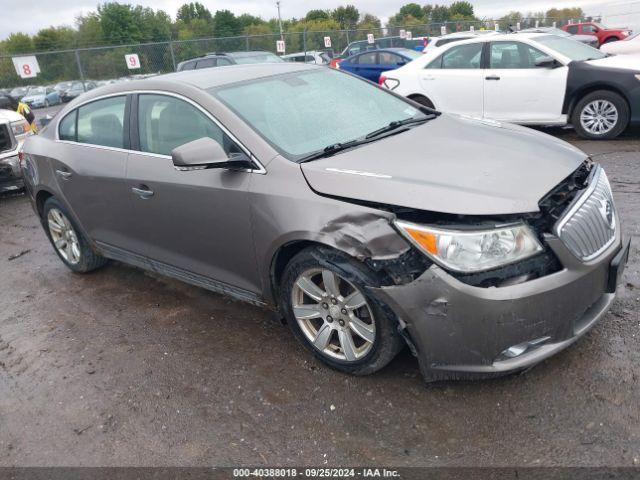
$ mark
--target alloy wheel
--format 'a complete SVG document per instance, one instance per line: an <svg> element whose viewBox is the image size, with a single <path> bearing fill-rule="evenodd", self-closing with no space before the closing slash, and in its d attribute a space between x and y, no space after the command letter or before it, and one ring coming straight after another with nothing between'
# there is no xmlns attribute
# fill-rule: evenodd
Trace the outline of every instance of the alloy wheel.
<svg viewBox="0 0 640 480"><path fill-rule="evenodd" d="M359 289L351 283L329 269L315 268L303 272L297 279L292 290L292 301L293 313L301 330L309 342L318 350L329 357L348 362L355 362L366 356L374 346L376 335L375 320L371 309L365 297Z"/></svg>
<svg viewBox="0 0 640 480"><path fill-rule="evenodd" d="M595 100L587 104L582 110L580 120L582 127L589 133L593 135L603 135L608 133L616 127L619 118L618 109L611 101L599 99L601 100Z"/></svg>
<svg viewBox="0 0 640 480"><path fill-rule="evenodd" d="M57 208L51 208L47 215L48 228L54 245L61 257L70 264L74 265L79 263L81 255L80 245L77 234L68 218Z"/></svg>

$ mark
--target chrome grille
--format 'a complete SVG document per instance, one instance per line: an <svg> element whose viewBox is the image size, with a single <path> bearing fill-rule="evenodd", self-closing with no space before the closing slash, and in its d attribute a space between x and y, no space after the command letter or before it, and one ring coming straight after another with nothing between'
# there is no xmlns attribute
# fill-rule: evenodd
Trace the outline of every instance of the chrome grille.
<svg viewBox="0 0 640 480"><path fill-rule="evenodd" d="M584 261L588 261L596 257L610 246L615 241L616 227L616 216L612 192L605 172L600 166L594 170L589 186L581 196L577 198L575 202L568 211L558 222L555 228L556 234L576 257Z"/></svg>

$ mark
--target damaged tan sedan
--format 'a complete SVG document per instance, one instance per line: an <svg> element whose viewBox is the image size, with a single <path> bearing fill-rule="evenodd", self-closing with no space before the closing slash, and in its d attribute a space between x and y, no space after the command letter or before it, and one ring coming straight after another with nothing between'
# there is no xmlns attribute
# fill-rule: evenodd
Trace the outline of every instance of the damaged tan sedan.
<svg viewBox="0 0 640 480"><path fill-rule="evenodd" d="M112 258L281 312L299 341L329 366L352 374L368 374L385 367L406 344L416 356L426 380L492 376L528 368L571 344L597 322L611 305L628 254L605 171L580 151L552 137L520 127L438 113L343 72L319 67L283 63L225 67L210 71L190 71L95 89L67 105L41 134L26 141L21 159L26 184L35 210L59 258L74 272L90 272Z"/></svg>

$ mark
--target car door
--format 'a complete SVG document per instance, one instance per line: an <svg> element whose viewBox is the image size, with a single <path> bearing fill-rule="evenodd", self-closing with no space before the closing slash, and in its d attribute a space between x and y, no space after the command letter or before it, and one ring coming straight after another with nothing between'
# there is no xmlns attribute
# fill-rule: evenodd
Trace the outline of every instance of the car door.
<svg viewBox="0 0 640 480"><path fill-rule="evenodd" d="M127 161L128 135L128 101L126 95L118 95L89 102L72 111L61 120L57 134L60 149L53 153L51 162L58 186L67 204L78 219L86 232L92 240L128 249L128 223L132 205L125 181Z"/></svg>
<svg viewBox="0 0 640 480"><path fill-rule="evenodd" d="M150 258L158 271L200 284L206 283L203 278L217 280L215 290L224 290L228 285L255 292L260 291L253 246L248 196L248 185L253 173L223 169L198 169L186 171L175 169L170 153L174 148L200 138L209 137L219 142L229 155L244 151L205 111L186 99L168 94L142 93L134 97L134 112L132 116L132 143L135 150L129 155L127 177L128 197L133 199L135 220L134 231L134 253Z"/></svg>
<svg viewBox="0 0 640 480"><path fill-rule="evenodd" d="M419 72L419 81L423 92L433 103L436 108L444 112L462 114L481 117L483 110L483 80L481 67L483 43L478 42L470 44L456 45L448 48L440 55Z"/></svg>
<svg viewBox="0 0 640 480"><path fill-rule="evenodd" d="M369 52L365 52L354 59L353 70L357 75L374 82L377 82L381 71L378 64L378 53L374 50Z"/></svg>
<svg viewBox="0 0 640 480"><path fill-rule="evenodd" d="M549 55L526 43L514 40L512 41L496 41L489 44L488 67L484 72L484 118L521 123L562 123L567 120L562 111L569 68L559 63L556 68L536 67L535 60Z"/></svg>

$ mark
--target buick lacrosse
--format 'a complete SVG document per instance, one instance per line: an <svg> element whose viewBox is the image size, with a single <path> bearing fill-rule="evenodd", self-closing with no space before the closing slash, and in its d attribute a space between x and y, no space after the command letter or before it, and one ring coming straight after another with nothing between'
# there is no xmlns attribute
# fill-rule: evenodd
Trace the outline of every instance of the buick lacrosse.
<svg viewBox="0 0 640 480"><path fill-rule="evenodd" d="M104 87L81 96L65 107L41 134L27 139L20 159L32 204L57 255L72 272L92 272L111 258L279 311L299 341L329 366L352 374L368 374L385 367L406 344L416 356L426 380L491 376L524 369L569 346L599 320L610 306L628 254L606 173L583 153L558 139L522 127L441 114L344 72L308 65L286 63L236 66L179 73Z"/></svg>

